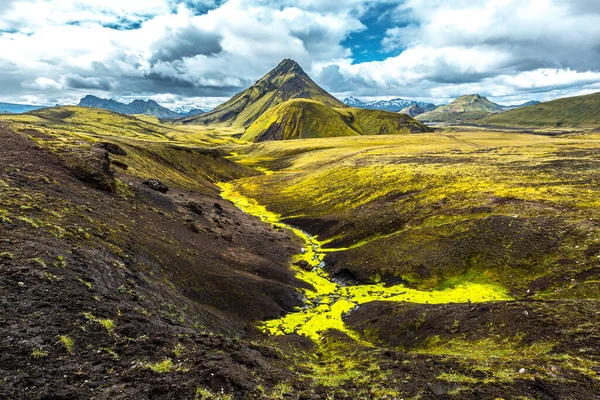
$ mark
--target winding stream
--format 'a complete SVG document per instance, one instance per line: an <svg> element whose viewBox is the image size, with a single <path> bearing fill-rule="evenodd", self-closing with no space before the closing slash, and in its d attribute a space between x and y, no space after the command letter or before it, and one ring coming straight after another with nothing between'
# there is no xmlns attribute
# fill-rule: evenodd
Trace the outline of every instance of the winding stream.
<svg viewBox="0 0 600 400"><path fill-rule="evenodd" d="M359 335L345 326L343 317L362 304L374 301L388 301L437 304L498 301L511 299L505 291L498 286L467 282L445 290L422 291L399 285L385 287L383 283L347 286L333 282L323 268L325 266L324 259L327 253L347 250L323 248L324 243L305 232L281 221L281 216L270 211L255 200L242 195L237 189L235 182L219 184L222 198L231 202L242 211L255 216L279 229L286 229L292 232L304 242L304 246L294 258L291 268L296 272L297 278L311 285L314 289L301 289L304 299L304 304L282 318L263 322L259 327L265 332L271 335L282 335L294 333L308 337L314 341L318 341L323 333L330 329L335 329L344 333L358 341L363 342ZM297 266L303 259L312 267L309 272Z"/></svg>

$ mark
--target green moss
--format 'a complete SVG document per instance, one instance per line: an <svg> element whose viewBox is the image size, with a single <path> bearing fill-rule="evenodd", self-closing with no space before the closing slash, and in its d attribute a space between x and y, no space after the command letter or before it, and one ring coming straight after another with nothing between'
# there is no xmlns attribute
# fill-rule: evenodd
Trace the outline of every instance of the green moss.
<svg viewBox="0 0 600 400"><path fill-rule="evenodd" d="M103 348L103 350L109 354L114 360L118 360L119 359L119 355L112 349L108 347Z"/></svg>
<svg viewBox="0 0 600 400"><path fill-rule="evenodd" d="M32 351L31 356L36 359L44 358L48 357L49 353L46 351L40 348L37 348Z"/></svg>
<svg viewBox="0 0 600 400"><path fill-rule="evenodd" d="M84 312L82 315L89 320L93 322L99 323L101 325L106 329L109 334L113 334L112 333L115 327L115 324L113 320L109 319L104 319L95 317L94 315L88 312Z"/></svg>
<svg viewBox="0 0 600 400"><path fill-rule="evenodd" d="M143 363L142 366L144 368L149 369L156 373L165 373L172 372L175 368L175 367L171 359L168 358L156 363Z"/></svg>
<svg viewBox="0 0 600 400"><path fill-rule="evenodd" d="M211 390L205 388L199 387L196 391L194 399L197 400L233 400L233 395L229 394L221 393L220 394L212 392Z"/></svg>
<svg viewBox="0 0 600 400"><path fill-rule="evenodd" d="M66 350L69 354L73 354L74 350L74 345L75 343L73 339L67 335L60 335L59 337L58 335L59 343L63 345Z"/></svg>
<svg viewBox="0 0 600 400"><path fill-rule="evenodd" d="M78 282L79 282L84 285L89 289L92 290L93 288L93 286L91 282L88 282L77 276L76 278Z"/></svg>

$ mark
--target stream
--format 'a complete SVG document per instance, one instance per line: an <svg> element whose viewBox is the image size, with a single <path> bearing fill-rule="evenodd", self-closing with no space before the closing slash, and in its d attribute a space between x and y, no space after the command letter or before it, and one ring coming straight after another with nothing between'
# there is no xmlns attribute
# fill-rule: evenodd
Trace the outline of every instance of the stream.
<svg viewBox="0 0 600 400"><path fill-rule="evenodd" d="M342 332L356 340L367 344L356 332L346 327L343 318L362 304L374 301L408 302L425 304L468 303L511 300L510 296L500 287L489 284L466 282L444 290L422 291L401 285L387 286L383 283L373 284L347 285L334 282L324 269L325 265L324 259L327 253L348 250L324 248L324 244L315 237L291 225L281 222L281 216L269 210L255 200L242 195L237 188L236 182L219 184L222 198L231 202L241 211L257 217L276 228L289 230L303 241L304 245L294 257L291 267L296 273L297 278L311 285L314 289L299 289L305 303L281 318L262 322L258 328L271 335L284 335L294 333L308 337L317 342L327 330L334 329ZM309 271L302 269L298 265L304 259L310 266Z"/></svg>

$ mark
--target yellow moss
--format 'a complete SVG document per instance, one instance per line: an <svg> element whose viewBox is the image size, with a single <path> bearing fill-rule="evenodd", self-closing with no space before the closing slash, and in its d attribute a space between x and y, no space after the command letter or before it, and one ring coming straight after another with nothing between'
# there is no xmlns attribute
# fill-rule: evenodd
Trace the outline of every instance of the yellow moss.
<svg viewBox="0 0 600 400"><path fill-rule="evenodd" d="M313 271L304 271L294 266L297 278L311 285L313 289L302 289L305 299L305 306L279 319L264 322L260 326L263 331L272 335L282 335L296 333L317 341L325 331L333 329L343 332L358 341L367 344L356 333L345 326L343 316L362 304L374 301L387 301L437 304L444 303L457 303L499 301L512 299L503 288L489 284L465 282L444 290L434 291L422 291L399 285L387 287L382 284L349 286L343 287L331 281L327 273L321 268L325 253L322 242L303 231L280 221L280 215L270 211L255 200L242 195L233 183L220 183L221 196L232 202L243 211L258 217L264 222L291 231L305 243L301 253L294 257L295 262L302 260L306 261L313 267ZM328 249L328 252L339 251L344 249Z"/></svg>

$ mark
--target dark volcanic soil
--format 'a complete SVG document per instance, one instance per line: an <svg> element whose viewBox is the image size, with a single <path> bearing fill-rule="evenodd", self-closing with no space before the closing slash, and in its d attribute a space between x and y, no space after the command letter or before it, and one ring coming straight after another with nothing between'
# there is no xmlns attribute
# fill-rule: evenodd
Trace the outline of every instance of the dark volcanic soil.
<svg viewBox="0 0 600 400"><path fill-rule="evenodd" d="M89 144L78 144L71 154L62 150L58 155L40 148L31 139L0 126L0 299L0 398L26 399L121 398L194 398L197 388L237 393L240 398L256 396L259 383L267 389L289 375L284 358L272 348L248 340L255 335L253 321L277 317L299 303L293 286L297 283L288 267L290 255L298 251L299 244L286 232L277 232L221 200L178 187L171 187L166 195L145 187L137 176L119 175L119 182L107 168L108 153ZM153 372L161 366L169 372ZM89 151L86 159L79 151Z"/></svg>

